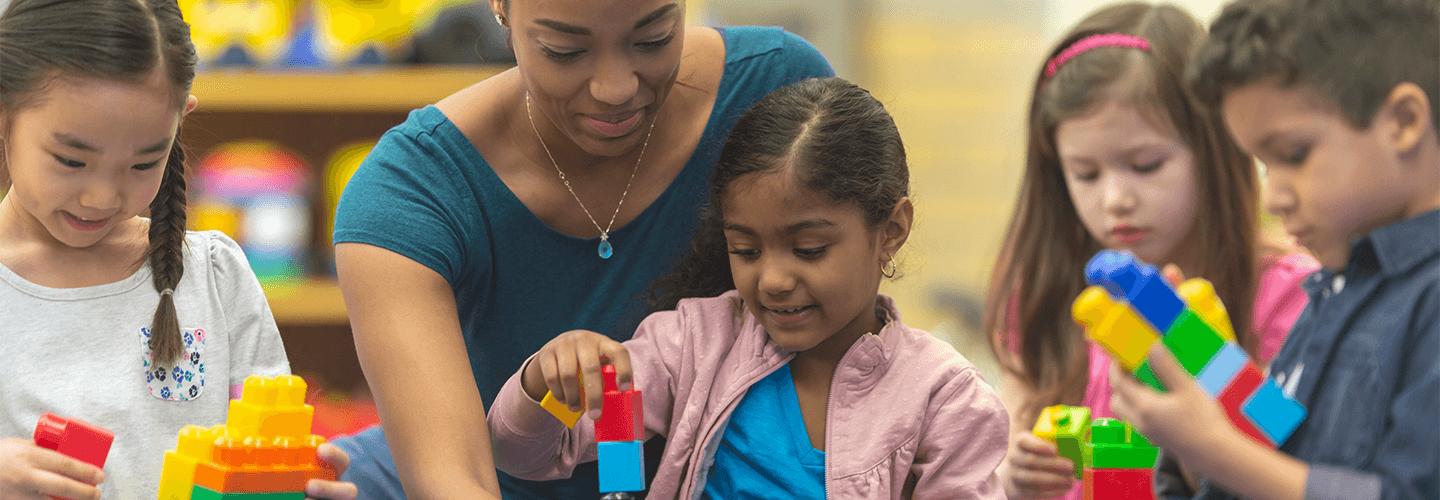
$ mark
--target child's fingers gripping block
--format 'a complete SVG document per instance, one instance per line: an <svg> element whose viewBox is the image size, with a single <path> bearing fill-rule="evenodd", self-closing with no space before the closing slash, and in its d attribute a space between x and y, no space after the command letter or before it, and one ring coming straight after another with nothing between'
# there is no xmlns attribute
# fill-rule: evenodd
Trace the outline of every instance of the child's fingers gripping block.
<svg viewBox="0 0 1440 500"><path fill-rule="evenodd" d="M1058 449L1058 455L1070 459L1075 465L1075 475L1078 480L1081 476L1083 457L1083 445L1090 428L1090 408L1078 406L1056 405L1043 409L1033 431L1036 436L1056 444Z"/></svg>
<svg viewBox="0 0 1440 500"><path fill-rule="evenodd" d="M44 413L37 423L33 438L37 446L55 451L98 467L102 469L114 438L113 432L76 418L63 418L51 413Z"/></svg>
<svg viewBox="0 0 1440 500"><path fill-rule="evenodd" d="M603 384L606 390L603 396L603 406L600 418L595 421L595 438L597 442L618 441L643 441L645 438L643 422L643 404L641 391L633 389L626 391L618 391L617 376L614 365L607 365L602 368Z"/></svg>
<svg viewBox="0 0 1440 500"><path fill-rule="evenodd" d="M561 402L554 398L553 393L547 392L541 402L541 407L554 416L569 428L573 428L575 424L583 412L571 411L566 404Z"/></svg>
<svg viewBox="0 0 1440 500"><path fill-rule="evenodd" d="M1084 326L1087 334L1104 348L1128 371L1135 371L1145 360L1149 347L1159 338L1159 334L1148 324L1144 322L1125 304L1116 302L1101 286L1090 286L1075 301L1072 306L1072 315L1077 322Z"/></svg>
<svg viewBox="0 0 1440 500"><path fill-rule="evenodd" d="M1217 400L1233 424L1243 433L1259 443L1268 447L1274 447L1274 442L1252 422L1250 418L1243 410L1243 405L1263 382L1263 376L1258 368L1247 360L1245 366L1239 371L1226 388L1222 390Z"/></svg>

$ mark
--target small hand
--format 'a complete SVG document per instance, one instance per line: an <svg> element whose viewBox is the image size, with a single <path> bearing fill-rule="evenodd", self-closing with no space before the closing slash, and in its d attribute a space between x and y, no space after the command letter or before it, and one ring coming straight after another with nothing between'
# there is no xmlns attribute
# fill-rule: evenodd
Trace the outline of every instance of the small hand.
<svg viewBox="0 0 1440 500"><path fill-rule="evenodd" d="M104 473L100 468L35 444L30 440L19 438L0 439L0 498L7 500L52 500L52 496L81 500L100 499L100 490L96 486L104 480Z"/></svg>
<svg viewBox="0 0 1440 500"><path fill-rule="evenodd" d="M632 381L632 370L628 350L620 343L602 334L584 330L573 330L560 335L546 344L529 364L522 375L522 387L531 398L539 401L548 389L556 400L567 404L570 410L578 412L583 408L589 408L588 415L591 419L599 418L603 404L603 381L601 373L602 362L606 361L615 366L617 383L619 390L630 390ZM583 389L578 383L583 378Z"/></svg>
<svg viewBox="0 0 1440 500"><path fill-rule="evenodd" d="M1061 497L1070 491L1075 483L1075 465L1069 458L1058 456L1058 449L1055 444L1024 431L1012 436L1010 449L1005 458L1006 465L1002 480L1008 497L1012 499L1047 499Z"/></svg>
<svg viewBox="0 0 1440 500"><path fill-rule="evenodd" d="M312 479L306 483L305 493L307 498L338 500L355 500L359 494L356 484L349 482ZM335 472L335 477L340 478L348 468L349 462L348 454L334 444L324 443L317 448L317 453L322 462L329 465Z"/></svg>
<svg viewBox="0 0 1440 500"><path fill-rule="evenodd" d="M1193 453L1205 453L1208 443L1213 443L1230 433L1238 433L1216 400L1210 398L1161 342L1154 342L1148 353L1148 360L1152 371L1168 392L1160 393L1145 385L1118 365L1112 365L1110 380L1114 393L1111 399L1111 409L1120 418L1128 421L1153 444L1173 451L1182 459L1193 459Z"/></svg>

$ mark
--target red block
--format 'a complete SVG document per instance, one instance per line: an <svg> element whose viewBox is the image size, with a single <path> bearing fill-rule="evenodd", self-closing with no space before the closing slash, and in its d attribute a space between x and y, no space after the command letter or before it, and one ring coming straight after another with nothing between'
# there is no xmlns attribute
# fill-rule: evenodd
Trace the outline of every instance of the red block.
<svg viewBox="0 0 1440 500"><path fill-rule="evenodd" d="M48 412L39 419L34 435L34 441L37 445L96 466L102 469L114 438L113 433L103 428L75 418L63 418Z"/></svg>
<svg viewBox="0 0 1440 500"><path fill-rule="evenodd" d="M602 366L603 385L604 389L601 417L595 421L595 437L597 442L643 441L645 437L643 423L643 406L641 390L619 391L616 372L613 365Z"/></svg>
<svg viewBox="0 0 1440 500"><path fill-rule="evenodd" d="M1245 434L1264 446L1274 448L1275 444L1255 424L1243 411L1243 406L1247 399L1251 397L1263 381L1263 375L1253 362L1248 361L1245 365L1234 377L1228 386L1222 391L1217 399L1227 414L1232 424Z"/></svg>
<svg viewBox="0 0 1440 500"><path fill-rule="evenodd" d="M1103 469L1085 468L1083 472L1083 500L1156 500L1152 484L1152 469Z"/></svg>

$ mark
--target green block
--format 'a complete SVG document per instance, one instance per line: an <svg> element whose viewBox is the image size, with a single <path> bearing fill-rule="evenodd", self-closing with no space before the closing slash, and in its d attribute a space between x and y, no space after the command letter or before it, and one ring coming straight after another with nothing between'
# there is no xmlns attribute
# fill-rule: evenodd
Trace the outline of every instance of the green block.
<svg viewBox="0 0 1440 500"><path fill-rule="evenodd" d="M1198 375L1208 362L1223 346L1225 341L1188 308L1180 314L1162 339L1172 353L1192 377Z"/></svg>
<svg viewBox="0 0 1440 500"><path fill-rule="evenodd" d="M1095 469L1120 469L1153 468L1158 456L1158 448L1153 447L1127 424L1117 420L1104 418L1093 421L1091 428L1091 442L1087 444L1083 457L1085 467Z"/></svg>
<svg viewBox="0 0 1440 500"><path fill-rule="evenodd" d="M1136 371L1135 376L1142 382L1154 389L1161 392L1166 392L1163 386L1150 368L1148 360L1145 360Z"/></svg>
<svg viewBox="0 0 1440 500"><path fill-rule="evenodd" d="M1058 449L1058 454L1071 460L1075 465L1075 476L1079 479L1083 477L1083 451L1085 435L1090 430L1090 408L1080 406L1067 406L1055 421L1056 427L1056 438Z"/></svg>
<svg viewBox="0 0 1440 500"><path fill-rule="evenodd" d="M294 492L243 493L220 493L199 485L195 485L192 491L191 500L305 500L305 495L304 491Z"/></svg>

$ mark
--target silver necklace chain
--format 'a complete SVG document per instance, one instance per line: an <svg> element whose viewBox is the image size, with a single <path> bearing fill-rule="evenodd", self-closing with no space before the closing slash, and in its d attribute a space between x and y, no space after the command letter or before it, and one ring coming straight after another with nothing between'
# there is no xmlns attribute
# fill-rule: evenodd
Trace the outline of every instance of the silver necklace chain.
<svg viewBox="0 0 1440 500"><path fill-rule="evenodd" d="M608 241L608 233L617 217L626 196L636 174L645 150L657 119L653 119L647 134L635 166L610 221L604 229L601 228L575 192L545 143L536 126L531 112L530 95L527 90L526 95L526 105L527 117L537 137L556 170L561 181L600 233L601 242Z"/></svg>

